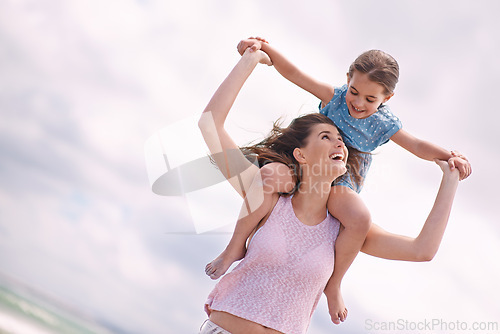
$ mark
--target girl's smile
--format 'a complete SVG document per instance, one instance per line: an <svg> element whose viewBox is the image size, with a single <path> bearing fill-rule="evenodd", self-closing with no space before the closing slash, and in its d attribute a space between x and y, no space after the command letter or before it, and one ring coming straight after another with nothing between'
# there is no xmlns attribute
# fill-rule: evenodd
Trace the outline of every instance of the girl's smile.
<svg viewBox="0 0 500 334"><path fill-rule="evenodd" d="M383 86L369 79L368 74L355 71L354 72L351 78L348 74L348 88L346 96L346 103L351 116L357 119L363 119L373 115L381 104L386 102L391 98L393 94L389 95L385 95Z"/></svg>

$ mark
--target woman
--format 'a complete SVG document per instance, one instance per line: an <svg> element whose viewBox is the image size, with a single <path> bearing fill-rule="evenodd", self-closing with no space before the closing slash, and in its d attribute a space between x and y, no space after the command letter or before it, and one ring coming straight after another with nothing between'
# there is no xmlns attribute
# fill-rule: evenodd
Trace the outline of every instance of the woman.
<svg viewBox="0 0 500 334"><path fill-rule="evenodd" d="M333 271L334 245L339 227L338 221L327 214L326 205L332 181L346 171L347 150L338 131L329 119L318 114L307 115L294 120L288 128L276 131L272 137L253 148L260 160L284 162L283 179L290 183L290 175L298 185L293 196L282 196L275 191L278 187L274 184L263 184L261 176L266 170L250 163L224 129L225 119L241 87L259 62L271 64L266 54L247 50L212 98L201 117L199 124L206 142L216 163L228 180L245 200L233 238L246 238L254 230L247 250L241 249L239 255L246 257L232 272L223 277L209 296L206 307L209 318L201 333L305 333L321 293L328 288L328 281ZM458 172L449 170L446 162L437 162L443 171L442 183L433 208L419 236L414 239L390 234L374 224L370 229L362 249L365 253L384 258L411 261L425 261L431 259L438 248L445 229L458 182Z"/></svg>

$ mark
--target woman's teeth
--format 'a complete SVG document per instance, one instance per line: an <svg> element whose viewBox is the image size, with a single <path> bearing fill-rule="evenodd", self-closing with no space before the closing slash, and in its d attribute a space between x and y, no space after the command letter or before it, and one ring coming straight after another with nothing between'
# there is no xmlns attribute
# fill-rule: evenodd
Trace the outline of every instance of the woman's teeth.
<svg viewBox="0 0 500 334"><path fill-rule="evenodd" d="M343 155L341 154L332 154L331 156L330 154L330 159L335 160L343 160Z"/></svg>

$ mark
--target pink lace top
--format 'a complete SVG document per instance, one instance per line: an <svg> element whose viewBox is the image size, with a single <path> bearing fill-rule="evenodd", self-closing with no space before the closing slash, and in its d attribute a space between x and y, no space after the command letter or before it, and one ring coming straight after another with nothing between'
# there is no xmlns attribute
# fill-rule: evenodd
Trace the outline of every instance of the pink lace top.
<svg viewBox="0 0 500 334"><path fill-rule="evenodd" d="M339 222L328 214L324 221L314 226L305 225L295 216L290 197L281 196L265 224L258 231L252 239L245 257L232 271L224 276L209 295L205 307L208 314L213 310L226 312L287 334L301 334L306 332L313 312L324 289L333 271L334 261L334 246L339 230Z"/></svg>

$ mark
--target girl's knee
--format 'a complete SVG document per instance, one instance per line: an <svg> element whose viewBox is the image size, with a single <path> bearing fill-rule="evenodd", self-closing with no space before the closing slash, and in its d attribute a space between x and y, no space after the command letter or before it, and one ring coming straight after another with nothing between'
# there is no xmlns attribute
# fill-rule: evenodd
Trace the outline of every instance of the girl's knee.
<svg viewBox="0 0 500 334"><path fill-rule="evenodd" d="M328 203L328 209L331 214L339 220L346 229L355 231L360 233L367 234L371 224L371 214L358 194L351 190L345 187L332 187L335 188L346 188L331 194Z"/></svg>
<svg viewBox="0 0 500 334"><path fill-rule="evenodd" d="M344 226L346 230L350 230L355 232L358 234L367 234L370 228L371 224L371 216L368 210L360 209L359 210L353 211L340 215L342 217L338 218Z"/></svg>
<svg viewBox="0 0 500 334"><path fill-rule="evenodd" d="M269 163L264 166L260 169L260 173L262 180L265 189L269 190L273 192L283 193L287 193L293 190L295 185L293 181L293 171L287 166L281 163Z"/></svg>

